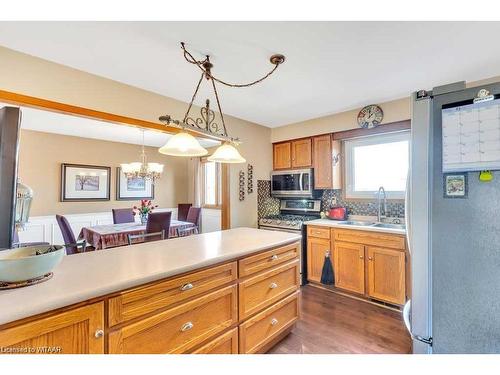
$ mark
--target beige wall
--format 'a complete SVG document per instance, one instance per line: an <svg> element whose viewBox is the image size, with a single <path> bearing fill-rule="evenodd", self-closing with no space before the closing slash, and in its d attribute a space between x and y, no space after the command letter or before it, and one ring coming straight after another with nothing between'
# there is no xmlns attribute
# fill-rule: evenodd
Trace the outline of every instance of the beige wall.
<svg viewBox="0 0 500 375"><path fill-rule="evenodd" d="M360 109L356 109L327 116L313 119L272 129L271 138L273 142L310 136L358 128L357 117ZM384 113L384 118L382 124L387 123L410 119L410 97L383 103L378 103L381 107Z"/></svg>
<svg viewBox="0 0 500 375"><path fill-rule="evenodd" d="M19 164L19 175L22 181L34 190L34 198L31 211L31 216L41 216L59 214L92 213L109 211L113 208L130 207L136 203L135 201L116 201L116 169L121 163L139 160L140 145L135 145L26 130L21 130ZM68 163L107 166L111 167L111 188L110 201L90 202L60 202L61 168L61 163ZM186 202L187 196L187 159L166 156L158 153L156 148L146 146L146 151L149 161L163 163L165 167L163 177L156 183L154 202L161 207L176 207L178 203Z"/></svg>
<svg viewBox="0 0 500 375"><path fill-rule="evenodd" d="M158 122L159 115L168 113L178 118L183 116L187 104L183 102L131 86L74 69L2 47L0 47L0 83L0 89L102 111L149 121ZM268 178L272 166L270 137L271 130L262 126L230 116L226 116L226 122L230 136L242 138L243 143L240 148L242 154L254 167L254 180L255 192L242 202L238 200L237 174L240 169L246 170L246 165L232 165L231 170L231 216L232 226L255 226L257 219L256 181L260 178ZM200 108L193 108L195 112Z"/></svg>

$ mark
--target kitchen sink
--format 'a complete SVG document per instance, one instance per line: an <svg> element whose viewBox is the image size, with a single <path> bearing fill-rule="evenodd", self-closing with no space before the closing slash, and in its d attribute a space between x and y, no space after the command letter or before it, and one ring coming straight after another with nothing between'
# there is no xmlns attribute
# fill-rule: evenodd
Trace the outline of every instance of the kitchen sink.
<svg viewBox="0 0 500 375"><path fill-rule="evenodd" d="M343 222L339 222L339 224L347 225L360 226L371 226L375 224L374 222L360 221L341 221Z"/></svg>
<svg viewBox="0 0 500 375"><path fill-rule="evenodd" d="M377 223L372 226L374 227L383 228L396 229L400 229L405 230L406 228L407 227L403 224L399 224L383 223Z"/></svg>

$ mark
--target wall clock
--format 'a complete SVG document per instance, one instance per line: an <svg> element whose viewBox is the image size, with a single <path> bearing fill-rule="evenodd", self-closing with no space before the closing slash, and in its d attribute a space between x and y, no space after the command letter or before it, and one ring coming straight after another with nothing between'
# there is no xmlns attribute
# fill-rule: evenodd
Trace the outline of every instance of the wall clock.
<svg viewBox="0 0 500 375"><path fill-rule="evenodd" d="M383 118L383 112L380 106L376 105L368 105L361 109L358 114L357 119L358 125L362 128L373 128L377 126L382 122Z"/></svg>

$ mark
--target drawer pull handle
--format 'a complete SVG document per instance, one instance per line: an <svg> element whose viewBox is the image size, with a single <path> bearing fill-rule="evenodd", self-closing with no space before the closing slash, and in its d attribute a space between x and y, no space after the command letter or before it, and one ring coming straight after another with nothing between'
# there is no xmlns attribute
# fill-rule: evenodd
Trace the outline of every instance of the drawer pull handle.
<svg viewBox="0 0 500 375"><path fill-rule="evenodd" d="M367 258L370 260L368 261L372 261L373 260L372 257Z"/></svg>
<svg viewBox="0 0 500 375"><path fill-rule="evenodd" d="M101 329L99 329L95 331L95 338L100 338L104 336L104 331Z"/></svg>
<svg viewBox="0 0 500 375"><path fill-rule="evenodd" d="M189 330L193 328L194 326L195 325L191 322L186 322L181 328L181 332L184 332Z"/></svg>
<svg viewBox="0 0 500 375"><path fill-rule="evenodd" d="M188 283L186 284L185 284L181 287L181 291L186 291L191 289L195 286L192 285L194 284Z"/></svg>
<svg viewBox="0 0 500 375"><path fill-rule="evenodd" d="M275 253L274 255L272 255L270 259L273 261L278 259L278 257Z"/></svg>
<svg viewBox="0 0 500 375"><path fill-rule="evenodd" d="M365 258L361 255L358 257L361 259Z"/></svg>
<svg viewBox="0 0 500 375"><path fill-rule="evenodd" d="M274 317L271 321L271 325L273 326L277 324L278 324L278 320L275 318Z"/></svg>
<svg viewBox="0 0 500 375"><path fill-rule="evenodd" d="M273 282L273 284L272 282L269 286L270 289L274 289L278 287L278 284Z"/></svg>

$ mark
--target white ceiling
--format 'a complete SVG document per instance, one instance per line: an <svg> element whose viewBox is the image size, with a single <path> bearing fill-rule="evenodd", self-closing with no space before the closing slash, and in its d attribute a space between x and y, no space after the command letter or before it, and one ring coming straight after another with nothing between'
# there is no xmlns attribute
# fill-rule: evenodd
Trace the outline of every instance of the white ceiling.
<svg viewBox="0 0 500 375"><path fill-rule="evenodd" d="M133 144L142 145L142 131L135 127L116 124L46 111L29 108L21 107L22 117L21 128L24 129L80 137L94 139L116 142ZM144 144L148 146L157 147L163 146L172 135L154 130L148 130L144 132ZM199 139L201 145L205 147L212 147L221 143L217 141L206 139ZM8 104L0 103L0 108L10 105Z"/></svg>
<svg viewBox="0 0 500 375"><path fill-rule="evenodd" d="M499 22L220 22L0 22L0 45L188 102L199 76L199 70L184 61L179 45L179 41L185 41L193 52L209 53L214 64L213 74L227 81L245 82L258 78L272 67L267 58L274 53L284 53L288 59L273 76L257 86L241 89L221 87L220 92L223 110L229 114L272 127L283 125L406 96L412 91L461 80L471 81L500 75ZM200 95L198 105L203 103L205 95Z"/></svg>

